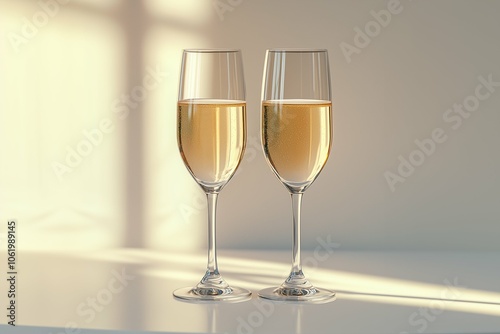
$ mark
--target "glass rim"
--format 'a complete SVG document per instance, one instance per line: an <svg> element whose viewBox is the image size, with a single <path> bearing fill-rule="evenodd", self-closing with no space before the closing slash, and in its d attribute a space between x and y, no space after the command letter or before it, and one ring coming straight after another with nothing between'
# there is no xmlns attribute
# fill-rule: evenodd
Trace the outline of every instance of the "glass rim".
<svg viewBox="0 0 500 334"><path fill-rule="evenodd" d="M228 48L195 48L193 49L184 49L183 52L186 53L230 53L241 52L241 50L240 49Z"/></svg>
<svg viewBox="0 0 500 334"><path fill-rule="evenodd" d="M267 52L280 53L316 53L325 52L329 51L327 49L313 48L273 48L271 49L267 49Z"/></svg>

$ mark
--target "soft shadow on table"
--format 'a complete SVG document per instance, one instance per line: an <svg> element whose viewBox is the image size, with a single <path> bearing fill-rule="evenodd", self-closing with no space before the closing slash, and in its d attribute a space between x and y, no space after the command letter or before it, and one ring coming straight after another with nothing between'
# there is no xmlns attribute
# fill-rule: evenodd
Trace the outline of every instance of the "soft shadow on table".
<svg viewBox="0 0 500 334"><path fill-rule="evenodd" d="M172 332L181 331L180 323L197 319L206 332L235 332L238 316L246 320L259 310L256 303L262 302L255 294L260 289L281 284L289 271L289 264L284 262L252 259L236 256L221 256L221 272L229 283L251 289L255 295L251 302L228 305L183 303L174 300L172 293L173 289L196 284L204 274L205 254L168 254L158 251L131 249L72 254L23 253L23 280L20 289L20 314L24 315L20 325L40 325L57 327L69 321L75 322L83 333L119 333L115 331L106 332L82 330L86 328L104 328L142 331L146 329L167 328ZM313 321L320 321L324 325L330 321L329 317L321 319L315 315L325 309L340 318L352 308L362 308L364 312L380 312L378 316L396 310L401 314L393 317L408 328L407 319L411 312L436 305L452 314L469 314L476 319L486 317L498 319L500 315L500 292L403 279L343 270L331 270L325 266L306 272L307 277L317 286L334 289L337 293L337 301L319 306L300 305L284 306L276 304L273 319L264 317L267 332L279 329L297 333L308 332ZM87 321L88 317L78 312L79 305L91 298L103 299L111 281L121 273L134 276L127 283L122 292L112 294L112 300L104 302L103 310L96 313L93 321ZM289 320L285 329L281 323L272 323L284 315ZM48 333L27 328L24 333ZM65 331L51 331L55 334Z"/></svg>
<svg viewBox="0 0 500 334"><path fill-rule="evenodd" d="M500 301L498 302L479 301L473 300L450 299L425 297L406 295L396 295L386 294L366 293L344 290L338 290L337 288L336 292L340 294L352 295L367 296L379 297L398 298L404 298L431 301L453 302L460 303L482 304L487 305L495 305L500 306Z"/></svg>

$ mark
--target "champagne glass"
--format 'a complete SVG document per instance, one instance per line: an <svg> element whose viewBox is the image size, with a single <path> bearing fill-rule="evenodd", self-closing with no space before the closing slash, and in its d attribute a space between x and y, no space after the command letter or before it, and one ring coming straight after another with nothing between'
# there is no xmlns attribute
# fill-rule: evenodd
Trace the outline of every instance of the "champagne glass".
<svg viewBox="0 0 500 334"><path fill-rule="evenodd" d="M184 50L183 54L177 113L177 133L179 150L187 169L206 194L208 205L208 261L206 273L196 286L176 290L172 293L179 299L197 301L222 301L237 302L251 299L251 291L228 285L219 272L216 251L216 206L218 194L234 174L243 157L246 141L246 112L245 89L241 51L237 50Z"/></svg>
<svg viewBox="0 0 500 334"><path fill-rule="evenodd" d="M262 93L262 141L266 159L274 173L291 194L293 214L293 229L292 266L290 274L281 286L264 289L259 292L260 297L278 301L327 302L335 300L335 292L326 289L314 287L304 276L301 265L300 242L300 215L302 196L304 192L315 180L326 163L329 155L333 135L330 82L328 55L326 50L289 49L272 49L267 51L266 56Z"/></svg>

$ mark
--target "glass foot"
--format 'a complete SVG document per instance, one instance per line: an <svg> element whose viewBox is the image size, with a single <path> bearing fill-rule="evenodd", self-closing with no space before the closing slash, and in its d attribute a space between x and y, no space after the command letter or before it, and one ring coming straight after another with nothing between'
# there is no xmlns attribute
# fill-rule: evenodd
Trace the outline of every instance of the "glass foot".
<svg viewBox="0 0 500 334"><path fill-rule="evenodd" d="M317 303L326 303L334 301L336 299L336 295L334 291L329 290L321 288L314 288L306 292L302 289L300 294L295 294L296 291L289 291L285 290L280 287L276 287L272 288L267 288L259 291L258 295L262 298L282 302L294 302Z"/></svg>
<svg viewBox="0 0 500 334"><path fill-rule="evenodd" d="M307 280L301 271L296 273L292 273L282 285L278 287L264 289L259 291L259 297L275 301L290 302L323 303L331 302L336 299L336 292L326 289L315 287Z"/></svg>
<svg viewBox="0 0 500 334"><path fill-rule="evenodd" d="M173 292L174 297L183 301L204 302L216 301L219 302L241 302L246 301L251 299L251 291L242 288L236 287L230 287L229 289L221 290L208 290L209 293L204 293L207 291L201 291L201 294L198 288L187 287L178 289Z"/></svg>
<svg viewBox="0 0 500 334"><path fill-rule="evenodd" d="M174 297L184 301L190 301L197 302L195 301L208 302L212 301L233 302L242 302L251 299L251 291L241 288L228 285L219 273L213 273L207 272L203 278L197 286L177 289L173 293Z"/></svg>

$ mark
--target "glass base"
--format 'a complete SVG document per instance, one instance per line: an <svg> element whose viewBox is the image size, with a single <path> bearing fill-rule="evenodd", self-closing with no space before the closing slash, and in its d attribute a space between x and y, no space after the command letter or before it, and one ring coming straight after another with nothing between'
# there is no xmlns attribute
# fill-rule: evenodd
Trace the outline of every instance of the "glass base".
<svg viewBox="0 0 500 334"><path fill-rule="evenodd" d="M275 301L292 302L323 303L331 302L336 299L336 293L333 291L321 288L314 287L305 277L301 270L291 273L290 275L280 287L268 288L259 291L258 295L262 298Z"/></svg>
<svg viewBox="0 0 500 334"><path fill-rule="evenodd" d="M336 300L336 293L333 291L321 288L303 289L298 290L296 289L291 289L291 290L280 287L276 287L272 288L267 288L259 291L258 293L259 297L273 301L286 302L314 303L318 304L332 302Z"/></svg>
<svg viewBox="0 0 500 334"><path fill-rule="evenodd" d="M212 301L235 302L242 302L251 299L251 291L242 288L229 286L218 272L219 271L207 271L205 275L197 286L178 289L173 292L174 297L184 301L195 301L208 302Z"/></svg>
<svg viewBox="0 0 500 334"><path fill-rule="evenodd" d="M183 301L204 302L211 302L215 301L220 302L241 302L246 301L251 299L251 291L242 288L236 287L230 287L223 290L217 289L208 289L208 290L190 287L177 289L173 293L174 297L178 299Z"/></svg>

